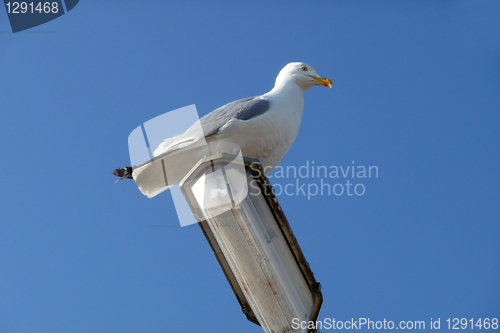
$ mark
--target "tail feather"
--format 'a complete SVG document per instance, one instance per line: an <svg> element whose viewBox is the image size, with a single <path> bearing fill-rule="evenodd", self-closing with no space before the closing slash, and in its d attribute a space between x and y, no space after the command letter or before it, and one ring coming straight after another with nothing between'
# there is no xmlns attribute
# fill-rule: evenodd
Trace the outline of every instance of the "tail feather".
<svg viewBox="0 0 500 333"><path fill-rule="evenodd" d="M126 178L133 179L132 174L133 170L132 167L126 167L124 168L120 168L116 169L111 173L114 175L121 178L114 183L116 183Z"/></svg>

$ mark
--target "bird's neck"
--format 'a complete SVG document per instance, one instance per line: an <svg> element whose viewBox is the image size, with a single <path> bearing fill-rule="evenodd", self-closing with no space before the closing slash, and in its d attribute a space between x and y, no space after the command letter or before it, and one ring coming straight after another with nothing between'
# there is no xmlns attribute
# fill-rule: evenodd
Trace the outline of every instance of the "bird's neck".
<svg viewBox="0 0 500 333"><path fill-rule="evenodd" d="M278 112L283 112L286 117L286 119L290 121L295 124L300 125L301 120L303 112L304 104L304 94L302 89L296 84L289 81L281 85L276 85L271 91L264 95L271 101L271 105L279 105L278 109L277 107ZM298 131L298 127L293 129L294 131Z"/></svg>
<svg viewBox="0 0 500 333"><path fill-rule="evenodd" d="M304 96L303 95L304 92L302 88L295 83L291 81L287 81L283 82L277 81L273 89L266 94L264 94L269 96L278 95L288 95L288 94Z"/></svg>

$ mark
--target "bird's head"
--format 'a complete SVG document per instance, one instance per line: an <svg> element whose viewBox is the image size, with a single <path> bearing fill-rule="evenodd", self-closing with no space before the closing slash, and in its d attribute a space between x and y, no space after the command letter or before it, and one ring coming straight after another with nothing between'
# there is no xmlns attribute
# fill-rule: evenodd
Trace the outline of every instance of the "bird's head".
<svg viewBox="0 0 500 333"><path fill-rule="evenodd" d="M299 86L304 92L316 85L321 85L327 87L332 87L332 81L329 79L320 76L313 67L305 63L301 62L294 62L286 65L280 72L276 80L276 85L280 85L284 84L289 81L293 82Z"/></svg>

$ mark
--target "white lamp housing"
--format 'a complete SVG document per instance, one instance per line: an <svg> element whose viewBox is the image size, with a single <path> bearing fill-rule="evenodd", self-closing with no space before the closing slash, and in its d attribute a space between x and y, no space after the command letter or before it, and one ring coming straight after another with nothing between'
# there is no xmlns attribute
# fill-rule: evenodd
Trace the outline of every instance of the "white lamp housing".
<svg viewBox="0 0 500 333"><path fill-rule="evenodd" d="M249 320L259 325L268 333L307 332L307 329L300 329L292 322L316 321L322 302L322 296L319 285L316 281L272 190L268 180L257 160L249 159L238 159L232 155L220 153L200 160L181 183L181 190L212 248L245 314Z"/></svg>

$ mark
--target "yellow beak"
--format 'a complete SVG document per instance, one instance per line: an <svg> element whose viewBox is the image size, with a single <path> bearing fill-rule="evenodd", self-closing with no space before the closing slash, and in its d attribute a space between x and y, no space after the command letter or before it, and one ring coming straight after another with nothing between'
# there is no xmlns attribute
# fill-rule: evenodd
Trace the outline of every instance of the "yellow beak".
<svg viewBox="0 0 500 333"><path fill-rule="evenodd" d="M317 85L321 85L323 86L332 88L332 82L330 79L321 77L311 76L313 75L307 75L310 76L312 78Z"/></svg>

